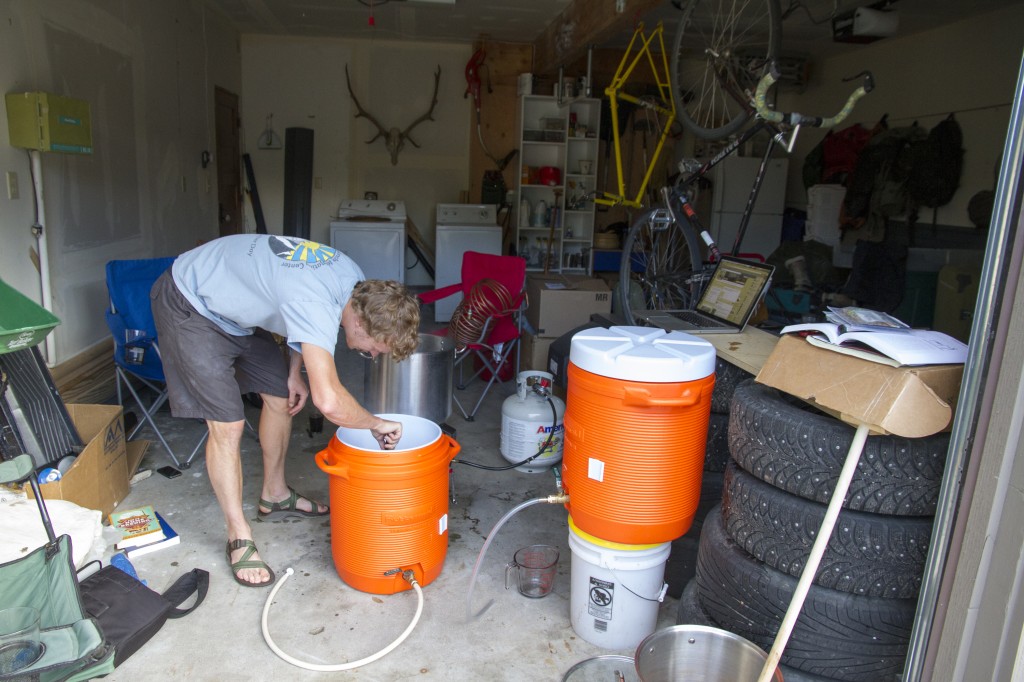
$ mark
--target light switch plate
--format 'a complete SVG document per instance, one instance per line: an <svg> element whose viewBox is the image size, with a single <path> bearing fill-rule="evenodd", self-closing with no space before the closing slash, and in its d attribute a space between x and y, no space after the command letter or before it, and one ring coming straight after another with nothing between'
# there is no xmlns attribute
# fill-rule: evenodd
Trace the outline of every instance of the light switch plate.
<svg viewBox="0 0 1024 682"><path fill-rule="evenodd" d="M15 171L6 171L6 178L8 198L11 200L19 199L20 195L19 189L18 176Z"/></svg>

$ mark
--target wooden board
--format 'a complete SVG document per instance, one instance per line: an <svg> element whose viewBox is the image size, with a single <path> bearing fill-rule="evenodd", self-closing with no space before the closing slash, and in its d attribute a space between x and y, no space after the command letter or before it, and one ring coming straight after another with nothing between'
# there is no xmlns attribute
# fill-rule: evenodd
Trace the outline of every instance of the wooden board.
<svg viewBox="0 0 1024 682"><path fill-rule="evenodd" d="M494 158L503 159L516 145L518 101L517 88L519 74L531 72L533 47L528 44L501 43L490 41L478 41L473 47L485 50L486 56L479 74L481 78L481 123L479 136L476 127L477 123L474 103L471 96L467 96L466 101L471 110L470 181L469 203L481 203L481 186L484 171L498 169L495 161L489 158L480 142L481 136L487 149ZM502 174L507 188L512 189L518 184L515 175L518 165L514 160L507 165Z"/></svg>
<svg viewBox="0 0 1024 682"><path fill-rule="evenodd" d="M755 327L748 327L738 334L694 334L713 344L719 357L748 372L755 375L759 372L767 359L775 348L779 337L775 335Z"/></svg>

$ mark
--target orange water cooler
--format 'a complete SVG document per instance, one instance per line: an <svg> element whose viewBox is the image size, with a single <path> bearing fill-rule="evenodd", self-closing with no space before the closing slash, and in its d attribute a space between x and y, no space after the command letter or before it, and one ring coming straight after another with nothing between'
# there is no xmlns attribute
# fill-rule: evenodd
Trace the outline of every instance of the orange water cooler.
<svg viewBox="0 0 1024 682"><path fill-rule="evenodd" d="M412 570L419 585L426 586L440 574L448 547L448 499L450 463L460 451L459 445L430 420L412 415L380 414L382 418L403 423L403 434L395 450L382 450L368 429L339 428L325 450L316 454L316 463L329 477L332 553L337 571L346 584L361 591L377 594L391 594L412 588L402 577L401 571Z"/></svg>
<svg viewBox="0 0 1024 682"><path fill-rule="evenodd" d="M638 545L669 542L688 532L699 502L712 391L714 386L715 350L709 342L692 335L647 327L613 327L584 330L576 334L571 341L564 429L563 478L569 501L566 506L577 528L584 532L608 542Z"/></svg>

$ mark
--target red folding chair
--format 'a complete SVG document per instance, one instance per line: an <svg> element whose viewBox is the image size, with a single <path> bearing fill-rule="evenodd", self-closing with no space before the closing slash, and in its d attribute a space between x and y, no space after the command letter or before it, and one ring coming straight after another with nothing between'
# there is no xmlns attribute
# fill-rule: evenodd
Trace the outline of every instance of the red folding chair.
<svg viewBox="0 0 1024 682"><path fill-rule="evenodd" d="M514 376L518 372L522 315L527 305L525 292L526 262L522 257L504 256L468 251L463 256L461 274L462 282L419 294L420 302L427 304L455 295L462 297L449 326L443 333L453 338L456 345L455 366L460 374L456 387L462 391L468 383L479 377L488 380L472 411L467 412L456 395L452 397L467 421L473 421L485 397L503 370L510 367ZM469 380L463 381L463 364L470 358L478 365Z"/></svg>

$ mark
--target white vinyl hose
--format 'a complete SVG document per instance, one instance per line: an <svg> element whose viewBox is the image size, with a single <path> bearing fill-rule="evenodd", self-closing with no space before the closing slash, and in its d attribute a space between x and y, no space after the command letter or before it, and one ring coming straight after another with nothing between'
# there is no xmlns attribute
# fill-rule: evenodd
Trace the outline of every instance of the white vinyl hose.
<svg viewBox="0 0 1024 682"><path fill-rule="evenodd" d="M796 622L830 539L859 461L869 430L868 425L860 424L857 428L817 536L770 652L758 678L758 682L768 682L772 679Z"/></svg>
<svg viewBox="0 0 1024 682"><path fill-rule="evenodd" d="M262 633L267 644L274 653L284 660L298 667L313 671L324 672L344 671L354 669L378 660L392 651L398 646L411 634L422 614L424 602L422 590L411 571L403 571L403 576L411 585L416 593L418 601L416 610L412 620L403 632L391 643L376 653L359 660L340 664L319 664L302 661L291 656L280 649L271 638L268 625L270 608L275 596L289 576L295 572L289 567L279 581L273 587L263 608L261 620Z"/></svg>

